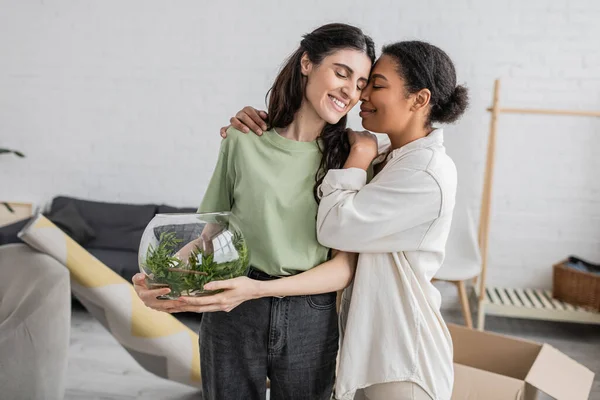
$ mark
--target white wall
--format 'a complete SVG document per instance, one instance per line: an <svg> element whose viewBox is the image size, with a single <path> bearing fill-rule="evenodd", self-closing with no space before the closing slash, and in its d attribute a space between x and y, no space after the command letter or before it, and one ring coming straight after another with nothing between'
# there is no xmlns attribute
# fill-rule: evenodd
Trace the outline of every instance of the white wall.
<svg viewBox="0 0 600 400"><path fill-rule="evenodd" d="M326 22L342 21L361 25L380 45L397 40L419 38L441 46L455 60L460 79L471 89L472 108L460 123L447 129L447 147L459 167L461 196L476 210L479 204L489 117L485 110L490 103L494 77L504 78L501 99L505 105L600 110L600 1L533 0L487 1L463 0L325 2L309 0L282 5L275 1L247 2L164 1L150 0L50 0L38 1L0 0L0 145L20 149L28 155L27 159L0 158L0 199L46 204L56 194L116 202L163 202L175 205L198 205L212 170L220 141L218 130L236 110L247 104L263 107L265 94L282 60L297 46L301 35ZM596 119L561 117L504 116L500 119L490 256L490 282L501 285L548 286L551 281L551 264L571 253L600 261L600 122ZM352 126L359 127L361 122L353 111Z"/></svg>

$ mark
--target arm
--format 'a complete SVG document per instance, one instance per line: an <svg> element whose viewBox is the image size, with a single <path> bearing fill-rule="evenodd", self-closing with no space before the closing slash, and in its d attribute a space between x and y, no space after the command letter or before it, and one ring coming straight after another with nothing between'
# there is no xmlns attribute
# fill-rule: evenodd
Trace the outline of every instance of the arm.
<svg viewBox="0 0 600 400"><path fill-rule="evenodd" d="M319 207L317 226L317 234L320 244L345 251L365 253L372 252L394 252L400 250L417 250L422 239L430 225L441 213L441 191L436 181L431 175L424 171L391 166L393 169L375 181L366 185L366 172L357 168L338 170L330 170L326 176L321 187L322 198ZM423 225L423 235L420 237L413 232L407 236L405 231Z"/></svg>
<svg viewBox="0 0 600 400"><path fill-rule="evenodd" d="M259 281L245 277L241 277L228 280L211 282L204 286L206 290L223 290L223 292L211 296L197 297L183 297L179 299L188 305L173 308L174 312L186 311L191 312L199 312L230 311L245 301L265 297L305 295L333 292L347 287L353 279L358 255L353 253L337 252L332 259L317 266L308 271L292 276L269 281Z"/></svg>
<svg viewBox="0 0 600 400"><path fill-rule="evenodd" d="M226 138L228 128L232 127L244 133L248 133L252 130L256 135L261 136L263 132L267 130L266 120L268 122L268 115L265 111L254 108L250 106L246 106L230 119L230 125L222 127L220 130L221 137ZM390 151L391 145L389 137L386 135L381 135L376 138L378 148L377 153L379 156L384 155ZM355 132L350 129L347 130L354 134L370 134L366 131L360 132Z"/></svg>
<svg viewBox="0 0 600 400"><path fill-rule="evenodd" d="M257 297L266 297L289 296L306 295L326 293L341 290L345 288L352 282L355 271L357 259L357 253L337 252L332 259L313 268L305 272L292 276L270 281L259 281Z"/></svg>
<svg viewBox="0 0 600 400"><path fill-rule="evenodd" d="M399 249L418 249L421 238L414 234L408 235L403 234L408 230L423 224L423 236L428 228L427 223L432 222L438 217L441 209L441 191L435 179L425 171L403 167L398 165L390 165L391 170L366 185L366 169L378 152L376 139L364 132L350 132L351 152L342 170L330 170L325 177L320 188L321 199L317 221L317 233L319 242L328 247L354 252L393 252Z"/></svg>

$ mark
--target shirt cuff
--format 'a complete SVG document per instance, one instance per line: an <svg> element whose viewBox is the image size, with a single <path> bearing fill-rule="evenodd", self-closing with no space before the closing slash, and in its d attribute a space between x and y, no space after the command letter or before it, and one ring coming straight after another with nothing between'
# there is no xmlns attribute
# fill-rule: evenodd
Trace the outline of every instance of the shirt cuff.
<svg viewBox="0 0 600 400"><path fill-rule="evenodd" d="M350 168L346 169L333 169L328 171L321 184L318 189L318 197L322 198L337 190L343 190L358 191L366 185L367 175L366 171L359 168Z"/></svg>

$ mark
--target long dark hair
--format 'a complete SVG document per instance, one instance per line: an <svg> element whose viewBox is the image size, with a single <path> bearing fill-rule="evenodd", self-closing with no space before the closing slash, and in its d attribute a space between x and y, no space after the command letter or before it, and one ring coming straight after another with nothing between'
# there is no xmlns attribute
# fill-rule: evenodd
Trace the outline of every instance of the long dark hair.
<svg viewBox="0 0 600 400"><path fill-rule="evenodd" d="M458 84L454 64L448 55L438 47L422 41L403 41L382 47L382 54L390 56L396 61L398 74L404 79L406 91L411 94L425 88L431 91L430 110L426 123L429 127L433 122L450 123L457 121L468 107L469 100L467 88Z"/></svg>
<svg viewBox="0 0 600 400"><path fill-rule="evenodd" d="M375 61L375 53L374 44L371 38L363 33L361 29L350 25L339 23L332 23L320 27L308 34L304 35L299 47L287 60L275 80L267 95L268 111L268 130L276 127L285 128L293 122L295 114L300 108L305 95L305 87L301 67L301 58L306 53L311 62L316 65L320 64L324 58L339 50L346 49L352 49L363 51L370 58L372 63ZM337 169L342 167L350 153L350 145L345 131L347 120L345 115L337 124L326 124L319 137L321 141L322 160L315 177L314 196L318 203L317 189L329 169Z"/></svg>

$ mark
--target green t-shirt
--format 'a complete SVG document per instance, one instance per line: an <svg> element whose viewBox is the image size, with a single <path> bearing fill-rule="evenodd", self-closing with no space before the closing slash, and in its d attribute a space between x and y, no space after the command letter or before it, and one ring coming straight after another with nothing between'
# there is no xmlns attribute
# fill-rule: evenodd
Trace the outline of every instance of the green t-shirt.
<svg viewBox="0 0 600 400"><path fill-rule="evenodd" d="M198 212L231 211L238 219L249 248L251 265L270 275L279 276L290 275L310 269L327 260L328 249L318 243L316 235L316 218L318 207L313 195L316 172L320 164L321 154L317 142L300 142L284 138L274 130L266 131L261 138L253 134L244 134L230 127L228 135L222 142L216 167Z"/></svg>

